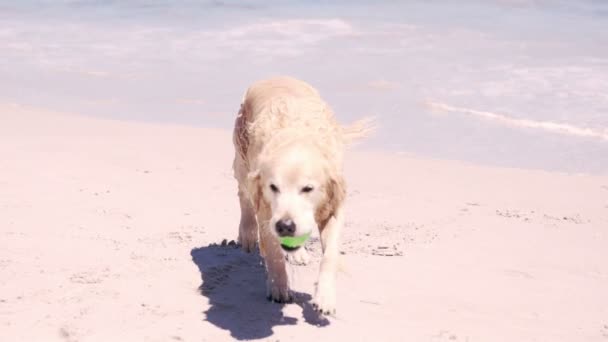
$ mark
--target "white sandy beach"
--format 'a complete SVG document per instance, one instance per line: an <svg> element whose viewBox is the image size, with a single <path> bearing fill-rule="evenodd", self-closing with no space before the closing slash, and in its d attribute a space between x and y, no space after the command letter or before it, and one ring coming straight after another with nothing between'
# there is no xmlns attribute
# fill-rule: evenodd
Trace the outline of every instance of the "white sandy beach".
<svg viewBox="0 0 608 342"><path fill-rule="evenodd" d="M433 160L359 149L348 152L346 168L348 185L347 222L342 241L344 271L339 275L337 316L322 321L312 312L309 301L316 278L319 255L318 242L310 246L315 259L310 266L292 266L298 302L284 306L265 301L264 275L258 259L230 246L209 246L236 239L239 209L231 166L233 150L229 131L173 125L103 120L2 104L0 114L0 341L221 341L255 339L274 341L608 341L608 176L571 175L541 171L491 168L453 161Z"/></svg>

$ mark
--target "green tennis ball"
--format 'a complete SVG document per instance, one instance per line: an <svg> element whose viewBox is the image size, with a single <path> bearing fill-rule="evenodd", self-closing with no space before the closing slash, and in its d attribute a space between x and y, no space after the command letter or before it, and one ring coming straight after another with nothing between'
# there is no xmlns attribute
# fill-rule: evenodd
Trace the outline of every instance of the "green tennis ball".
<svg viewBox="0 0 608 342"><path fill-rule="evenodd" d="M310 236L310 232L308 233L303 235L291 237L281 237L280 240L281 245L282 245L289 248L294 248L299 247L305 243L308 239Z"/></svg>

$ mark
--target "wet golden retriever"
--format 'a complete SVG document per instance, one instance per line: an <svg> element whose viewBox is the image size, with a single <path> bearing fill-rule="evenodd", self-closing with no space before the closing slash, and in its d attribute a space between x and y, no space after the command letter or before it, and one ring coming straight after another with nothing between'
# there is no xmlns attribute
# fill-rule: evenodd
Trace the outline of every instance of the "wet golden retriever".
<svg viewBox="0 0 608 342"><path fill-rule="evenodd" d="M287 302L292 300L285 262L285 255L297 262L306 263L309 256L304 248L290 248L280 245L279 236L300 236L310 233L315 227L319 229L323 251L316 291L313 300L314 307L323 314L335 313L336 299L335 282L339 252L338 247L340 231L344 222L343 204L346 194L345 182L342 173L343 153L346 146L355 139L366 136L371 130L370 120L365 119L346 127L341 126L335 119L332 111L312 86L302 81L289 77L276 77L255 82L247 90L236 119L233 134L235 153L233 167L238 189L241 211L238 240L244 250L250 252L254 250L259 237L260 253L264 259L267 272L268 298L278 302Z"/></svg>

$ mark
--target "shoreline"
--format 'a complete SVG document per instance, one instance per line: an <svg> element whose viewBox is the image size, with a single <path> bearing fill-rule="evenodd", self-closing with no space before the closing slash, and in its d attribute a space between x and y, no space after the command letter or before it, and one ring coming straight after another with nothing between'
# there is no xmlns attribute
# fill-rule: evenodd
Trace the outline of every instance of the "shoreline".
<svg viewBox="0 0 608 342"><path fill-rule="evenodd" d="M417 153L400 149L396 147L382 146L384 147L366 145L365 140L346 151L348 152L376 154L423 161L433 161L460 164L464 166L475 166L487 169L501 169L519 171L544 172L552 174L578 176L601 177L608 176L608 169L605 171L584 171L576 172L547 168L524 167L511 165L496 165L489 162L481 162L455 158L439 157ZM231 128L220 127L222 125L207 126L168 121L147 121L139 119L117 118L93 115L88 115L72 112L66 112L43 109L33 106L28 106L15 103L6 103L0 102L0 116L3 111L12 110L18 110L22 113L43 113L60 118L72 118L80 120L89 120L119 124L122 123L127 124L163 127L172 127L176 129L182 128L192 130L210 131L232 135ZM381 129L375 134L382 134Z"/></svg>

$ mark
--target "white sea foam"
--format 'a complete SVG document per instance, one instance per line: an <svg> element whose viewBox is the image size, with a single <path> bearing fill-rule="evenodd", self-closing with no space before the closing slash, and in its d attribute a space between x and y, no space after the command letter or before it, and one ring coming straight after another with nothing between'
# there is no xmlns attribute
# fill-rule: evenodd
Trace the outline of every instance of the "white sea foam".
<svg viewBox="0 0 608 342"><path fill-rule="evenodd" d="M469 115L493 121L507 126L537 129L559 134L583 137L587 137L600 139L608 141L608 129L594 129L585 127L581 127L566 123L560 123L549 121L538 121L527 119L520 119L497 113L452 106L443 103L433 102L427 102L426 105L433 109L449 112L463 113Z"/></svg>

